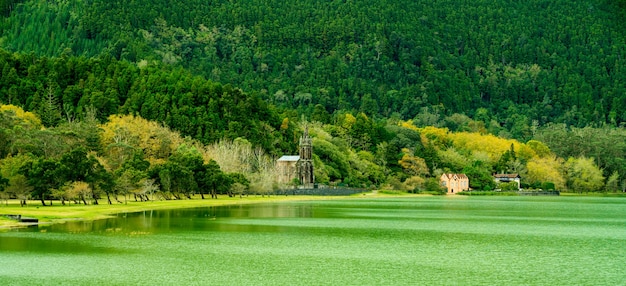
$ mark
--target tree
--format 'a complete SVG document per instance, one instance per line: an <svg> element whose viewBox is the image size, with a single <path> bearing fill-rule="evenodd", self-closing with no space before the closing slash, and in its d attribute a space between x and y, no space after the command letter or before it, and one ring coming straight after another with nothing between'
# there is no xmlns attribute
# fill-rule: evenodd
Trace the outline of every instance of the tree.
<svg viewBox="0 0 626 286"><path fill-rule="evenodd" d="M494 171L497 172L510 172L510 170L509 166L511 162L516 162L517 158L514 148L514 144L511 144L511 145L510 149L503 153L499 160L494 167Z"/></svg>
<svg viewBox="0 0 626 286"><path fill-rule="evenodd" d="M126 199L128 194L133 193L135 196L135 201L139 197L141 201L148 200L147 194L144 189L145 179L147 178L147 174L145 172L136 169L129 165L125 165L125 167L120 169L116 172L115 187L116 190L123 194Z"/></svg>
<svg viewBox="0 0 626 286"><path fill-rule="evenodd" d="M5 178L0 174L0 196L1 194L4 198L6 187L7 187L9 183L9 179Z"/></svg>
<svg viewBox="0 0 626 286"><path fill-rule="evenodd" d="M92 192L91 197L93 200L94 204L98 204L99 197L98 192L100 190L108 190L111 183L111 178L109 178L105 169L94 156L88 154L84 148L77 148L63 155L59 161L59 166L56 170L57 179L62 183L69 182L77 182L79 181L88 183Z"/></svg>
<svg viewBox="0 0 626 286"><path fill-rule="evenodd" d="M524 179L524 181L532 185L540 185L544 182L550 182L554 184L556 189L560 190L566 188L566 177L562 170L564 160L553 155L552 156L535 158L531 159L527 164L527 174Z"/></svg>
<svg viewBox="0 0 626 286"><path fill-rule="evenodd" d="M424 190L431 193L438 194L442 195L447 193L447 189L442 186L441 185L440 181L436 178L428 178L424 183Z"/></svg>
<svg viewBox="0 0 626 286"><path fill-rule="evenodd" d="M197 188L193 173L188 168L168 159L164 164L160 165L155 168L163 193L167 199L172 196L177 199L181 199L181 195L184 195L189 198L193 190Z"/></svg>
<svg viewBox="0 0 626 286"><path fill-rule="evenodd" d="M572 158L570 157L565 164L566 171L568 179L567 183L570 189L579 192L593 192L598 191L604 186L604 178L600 169L595 164L593 158L587 158L583 157L579 158Z"/></svg>
<svg viewBox="0 0 626 286"><path fill-rule="evenodd" d="M200 192L203 200L204 198L204 191L207 190L211 193L211 198L217 198L218 185L223 174L219 166L215 160L211 160L206 164L204 164L202 172L198 173L198 179Z"/></svg>
<svg viewBox="0 0 626 286"><path fill-rule="evenodd" d="M74 200L75 202L82 201L84 205L87 205L87 199L91 197L93 193L89 184L85 182L79 181L75 181L73 182L68 182L63 186L57 190L52 193L57 197L62 200L62 204L64 205L66 200Z"/></svg>
<svg viewBox="0 0 626 286"><path fill-rule="evenodd" d="M40 102L39 114L42 120L43 125L49 127L53 127L57 125L61 121L62 117L55 89L53 86L48 86L43 99L41 103ZM57 87L59 86L55 84Z"/></svg>
<svg viewBox="0 0 626 286"><path fill-rule="evenodd" d="M34 188L29 185L26 177L18 174L10 178L10 185L5 189L6 193L10 194L16 197L20 202L20 206L25 206Z"/></svg>
<svg viewBox="0 0 626 286"><path fill-rule="evenodd" d="M479 161L475 161L471 166L468 166L463 169L463 173L467 175L469 179L470 184L470 188L477 190L483 190L487 191L495 189L496 184L491 174L490 170L484 167L483 163Z"/></svg>
<svg viewBox="0 0 626 286"><path fill-rule="evenodd" d="M318 105L315 105L314 110L311 116L311 120L323 123L329 123L330 119L330 116L324 106L320 104L316 104Z"/></svg>
<svg viewBox="0 0 626 286"><path fill-rule="evenodd" d="M51 159L46 159L40 158L40 159L26 163L18 172L26 177L28 185L32 186L33 190L33 197L39 198L43 206L46 206L45 199L51 194L51 190L59 188L61 183L57 175L58 170L61 166L58 161Z"/></svg>
<svg viewBox="0 0 626 286"><path fill-rule="evenodd" d="M241 198L241 196L250 186L250 182L243 174L239 173L230 173L226 175L233 181L229 194L229 196L234 196L232 195L239 194Z"/></svg>
<svg viewBox="0 0 626 286"><path fill-rule="evenodd" d="M412 176L420 176L429 174L429 170L426 164L425 160L419 157L412 155L410 149L405 148L402 150L404 154L399 162L398 162L403 168L406 173Z"/></svg>
<svg viewBox="0 0 626 286"><path fill-rule="evenodd" d="M606 185L606 191L612 192L616 192L620 190L619 181L619 174L616 170L607 180Z"/></svg>

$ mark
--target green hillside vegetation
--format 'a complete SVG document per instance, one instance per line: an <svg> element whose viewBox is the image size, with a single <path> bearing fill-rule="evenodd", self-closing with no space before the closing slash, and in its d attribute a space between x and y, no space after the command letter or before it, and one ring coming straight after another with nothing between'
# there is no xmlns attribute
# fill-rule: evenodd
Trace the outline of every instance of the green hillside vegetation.
<svg viewBox="0 0 626 286"><path fill-rule="evenodd" d="M31 198L39 199L45 205L48 199L87 204L106 199L109 204L129 199L145 201L159 199L184 199L196 194L217 199L218 194L233 196L251 194L271 194L277 187L275 157L241 137L233 141L223 140L207 145L189 137L185 137L155 122L131 115L113 115L100 125L90 108L84 119L64 122L54 127L44 128L37 116L12 105L1 105L0 110L0 138L4 145L0 168L0 194L3 199L17 198L24 202ZM322 184L403 190L418 193L425 192L440 193L438 178L443 172L466 173L470 178L470 186L475 190L492 190L498 188L490 175L494 172L512 172L522 174L525 187L592 192L614 192L623 190L624 184L617 169L606 179L594 159L582 156L563 159L557 156L543 143L535 140L523 143L513 139L503 139L492 135L469 132L450 133L446 128L429 127L417 128L410 122L386 121L385 125L374 124L363 112L355 116L348 113L339 116L337 126L318 122L306 123L313 137L316 179ZM374 147L367 144L374 133L353 132L364 126L378 132L381 141ZM623 139L626 134L614 132Z"/></svg>
<svg viewBox="0 0 626 286"><path fill-rule="evenodd" d="M532 138L530 127L553 122L579 127L602 124L618 126L626 120L626 55L626 23L624 1L606 0L567 1L416 1L412 0L342 1L273 0L251 1L157 1L153 0L117 1L101 0L59 1L30 0L26 1L3 1L2 10L7 17L2 21L0 45L11 51L30 52L40 56L106 56L135 63L158 62L177 67L182 67L216 82L229 83L249 93L253 92L277 106L297 109L300 113L311 114L318 103L330 113L339 110L361 111L371 117L399 116L403 119L412 119L425 111L441 117L459 113L484 122L504 127L504 135L526 141Z"/></svg>
<svg viewBox="0 0 626 286"><path fill-rule="evenodd" d="M269 150L276 148L289 150L290 146L283 146L284 136L291 139L294 130L289 126L280 132L276 131L282 122L276 111L257 96L243 92L237 88L208 81L180 68L168 69L153 65L138 65L123 61L118 61L109 57L88 59L83 57L40 58L33 55L11 54L0 50L0 64L3 68L0 80L0 102L23 106L28 110L37 113L46 127L53 127L64 121L71 121L84 117L87 106L95 108L97 120L103 121L110 115L119 113L139 115L147 119L155 120L179 131L184 136L192 136L206 143L225 138L233 140L238 137L245 137Z"/></svg>
<svg viewBox="0 0 626 286"><path fill-rule="evenodd" d="M307 125L313 138L316 182L326 185L440 193L438 176L448 172L468 174L473 190L510 189L493 183L492 173L519 173L525 188L585 192L614 192L626 190L626 72L623 67L626 46L624 1L587 1L583 3L532 1L513 3L509 1L432 2L420 1L253 1L31 1L0 1L0 139L0 197L40 199L42 203L51 198L81 203L127 199L148 200L242 194L267 194L277 189L275 159L282 155L296 154L299 136Z"/></svg>

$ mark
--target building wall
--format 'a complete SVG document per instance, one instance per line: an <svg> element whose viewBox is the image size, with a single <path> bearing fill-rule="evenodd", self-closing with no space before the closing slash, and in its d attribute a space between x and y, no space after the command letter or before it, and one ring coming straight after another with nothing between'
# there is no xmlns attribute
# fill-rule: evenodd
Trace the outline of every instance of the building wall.
<svg viewBox="0 0 626 286"><path fill-rule="evenodd" d="M291 184L294 178L297 178L298 173L297 170L297 161L278 161L277 163L278 175L277 179L279 183L284 184Z"/></svg>
<svg viewBox="0 0 626 286"><path fill-rule="evenodd" d="M460 174L443 174L440 179L441 183L447 190L447 194L452 194L464 191L469 190L469 180L466 175Z"/></svg>

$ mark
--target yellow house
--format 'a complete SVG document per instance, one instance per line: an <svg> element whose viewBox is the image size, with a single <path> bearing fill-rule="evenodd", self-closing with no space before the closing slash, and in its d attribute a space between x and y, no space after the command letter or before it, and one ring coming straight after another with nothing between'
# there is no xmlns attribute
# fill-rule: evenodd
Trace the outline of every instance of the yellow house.
<svg viewBox="0 0 626 286"><path fill-rule="evenodd" d="M442 174L440 179L441 185L447 189L447 194L452 194L464 191L469 190L469 178L464 174L452 174Z"/></svg>

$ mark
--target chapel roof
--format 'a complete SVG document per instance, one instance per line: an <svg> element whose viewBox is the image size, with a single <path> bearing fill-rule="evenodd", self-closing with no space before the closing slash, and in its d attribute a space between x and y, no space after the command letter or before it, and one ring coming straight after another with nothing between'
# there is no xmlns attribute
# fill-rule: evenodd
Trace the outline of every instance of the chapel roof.
<svg viewBox="0 0 626 286"><path fill-rule="evenodd" d="M283 161L290 162L296 162L300 160L300 156L296 155L287 155L280 157L277 161L279 162Z"/></svg>

